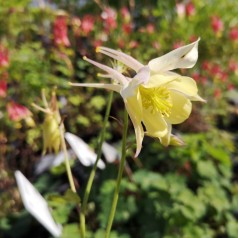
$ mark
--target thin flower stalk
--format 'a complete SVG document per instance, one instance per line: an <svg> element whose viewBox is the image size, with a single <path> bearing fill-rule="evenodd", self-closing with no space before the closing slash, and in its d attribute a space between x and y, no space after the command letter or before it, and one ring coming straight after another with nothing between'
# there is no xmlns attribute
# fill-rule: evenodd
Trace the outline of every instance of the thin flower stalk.
<svg viewBox="0 0 238 238"><path fill-rule="evenodd" d="M89 177L88 181L84 195L83 201L80 213L80 225L81 237L84 238L85 238L86 232L85 222L85 218L87 207L89 197L92 186L96 172L98 162L101 157L102 151L102 145L105 139L105 135L106 127L110 113L113 96L113 92L111 91L109 95L107 106L103 123L103 125L100 136L99 140L98 145L97 157L94 165Z"/></svg>
<svg viewBox="0 0 238 238"><path fill-rule="evenodd" d="M116 182L116 186L112 202L112 204L108 220L108 224L107 225L105 238L109 238L115 214L119 196L120 186L123 173L125 165L126 155L126 141L128 126L128 114L126 110L124 110L124 125L123 129L122 146L122 154L121 158L120 163L117 180Z"/></svg>

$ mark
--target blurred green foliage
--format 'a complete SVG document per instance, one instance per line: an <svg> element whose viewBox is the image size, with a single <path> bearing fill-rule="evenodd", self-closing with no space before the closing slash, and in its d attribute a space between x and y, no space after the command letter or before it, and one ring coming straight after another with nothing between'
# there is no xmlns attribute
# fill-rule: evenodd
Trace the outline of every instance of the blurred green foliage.
<svg viewBox="0 0 238 238"><path fill-rule="evenodd" d="M95 53L95 47L101 45L122 50L144 63L175 48L188 43L200 37L198 62L193 69L177 71L179 73L193 77L197 82L200 95L208 101L205 105L195 103L191 117L183 124L173 129L185 142L185 146L164 148L156 141L149 138L144 139L142 152L138 160L132 159L135 143L132 126L129 133L127 171L122 182L120 197L111 238L236 238L238 233L238 182L237 171L238 149L237 145L238 119L238 2L233 0L153 1L126 0L120 1L61 1L0 0L0 44L9 54L8 65L2 66L0 57L0 80L7 81L7 89L5 97L0 95L0 237L14 238L29 237L51 237L23 208L13 175L13 171L19 169L29 178L48 201L56 221L63 225L63 238L71 238L78 237L78 217L77 213L79 198L69 192L64 171L60 166L39 176L34 175L34 168L40 157L42 149L42 131L43 113L34 110L31 106L33 102L41 106L41 91L44 87L49 96L53 86L59 87L57 92L61 114L65 116L65 129L78 135L95 148L98 135L100 131L107 98L105 90L86 88L71 88L67 82L96 82L109 80L96 77L98 70L81 59L85 55L104 63L104 57ZM107 164L106 169L98 172L88 207L87 220L88 238L103 238L114 189L117 164ZM121 123L123 104L119 96L115 95L106 137L112 143L119 144L122 132ZM24 119L12 120L6 106L11 100L28 108L31 112L30 116L34 123ZM73 161L72 166L80 197L82 197L90 170ZM56 30L58 16L64 16L67 30L62 37ZM57 38L63 42L57 43Z"/></svg>

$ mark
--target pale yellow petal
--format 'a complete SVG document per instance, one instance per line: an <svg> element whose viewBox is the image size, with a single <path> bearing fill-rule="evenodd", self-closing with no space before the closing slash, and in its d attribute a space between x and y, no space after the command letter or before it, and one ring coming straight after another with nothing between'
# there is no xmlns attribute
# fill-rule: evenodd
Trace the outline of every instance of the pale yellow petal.
<svg viewBox="0 0 238 238"><path fill-rule="evenodd" d="M161 87L159 86L161 86L169 83L175 81L181 77L181 76L176 74L168 75L159 74L155 74L151 76L148 82L144 85L143 86L147 88Z"/></svg>
<svg viewBox="0 0 238 238"><path fill-rule="evenodd" d="M169 117L165 117L165 120L170 123L173 124L177 124L181 123L187 119L191 113L192 108L192 104L189 99L188 99L182 94L175 91L171 91L171 95L172 103L171 113Z"/></svg>
<svg viewBox="0 0 238 238"><path fill-rule="evenodd" d="M144 131L141 123L142 121L142 105L139 91L137 89L137 94L136 92L135 96L128 98L124 100L126 108L126 109L133 124L135 132L136 138L137 149L136 150L135 157L138 157L142 147L142 143L144 136Z"/></svg>
<svg viewBox="0 0 238 238"><path fill-rule="evenodd" d="M146 130L147 134L153 137L161 137L166 135L167 132L168 134L168 129L166 121L163 119L160 112L158 112L154 114L152 114L150 110L146 109L144 109L143 112L143 122L146 128Z"/></svg>
<svg viewBox="0 0 238 238"><path fill-rule="evenodd" d="M165 136L159 138L162 145L164 146L168 146L170 143L171 135L172 127L170 123L167 123L168 131L165 135Z"/></svg>
<svg viewBox="0 0 238 238"><path fill-rule="evenodd" d="M171 90L174 90L179 92L189 97L192 97L197 95L198 90L196 82L192 78L183 76L180 76L178 80L170 82L166 87Z"/></svg>

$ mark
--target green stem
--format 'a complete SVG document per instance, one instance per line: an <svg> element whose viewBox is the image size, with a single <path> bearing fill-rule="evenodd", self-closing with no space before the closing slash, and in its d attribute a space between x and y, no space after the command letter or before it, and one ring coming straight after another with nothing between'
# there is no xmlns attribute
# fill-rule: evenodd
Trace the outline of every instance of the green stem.
<svg viewBox="0 0 238 238"><path fill-rule="evenodd" d="M86 188L84 195L83 201L80 213L80 222L81 238L85 238L86 231L85 224L85 217L87 206L89 196L93 182L95 175L97 167L98 162L101 157L102 149L102 145L104 141L105 135L106 127L108 120L111 108L112 101L113 97L113 92L114 91L110 92L107 106L105 115L102 129L99 140L98 145L98 149L96 161L90 174Z"/></svg>
<svg viewBox="0 0 238 238"><path fill-rule="evenodd" d="M75 193L76 193L76 190L72 174L69 161L68 154L65 141L64 134L64 127L63 122L62 122L59 127L61 139L61 143L62 149L64 153L64 158L67 174L71 190Z"/></svg>
<svg viewBox="0 0 238 238"><path fill-rule="evenodd" d="M128 125L128 115L126 109L124 112L124 126L123 130L122 147L122 154L119 169L118 174L115 191L114 194L111 209L110 214L108 219L108 223L107 225L105 238L109 238L111 229L113 222L117 205L118 200L121 181L124 169L124 167L126 156L126 141Z"/></svg>

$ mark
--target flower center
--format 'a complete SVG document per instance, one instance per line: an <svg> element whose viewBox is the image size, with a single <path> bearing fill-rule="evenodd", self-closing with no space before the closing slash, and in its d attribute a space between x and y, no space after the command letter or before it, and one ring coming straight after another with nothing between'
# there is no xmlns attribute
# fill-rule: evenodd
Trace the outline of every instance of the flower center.
<svg viewBox="0 0 238 238"><path fill-rule="evenodd" d="M161 112L162 115L167 117L170 115L172 106L172 101L170 93L168 89L164 87L150 88L146 88L142 86L139 87L139 88L141 95L142 100L142 104L145 109L150 109L152 114L154 114L157 112Z"/></svg>

